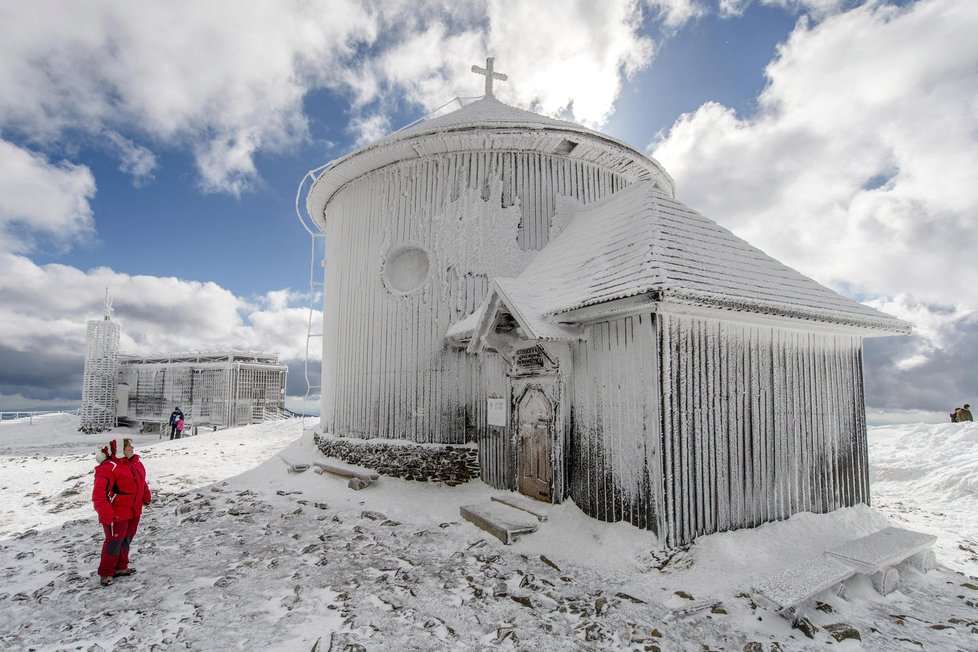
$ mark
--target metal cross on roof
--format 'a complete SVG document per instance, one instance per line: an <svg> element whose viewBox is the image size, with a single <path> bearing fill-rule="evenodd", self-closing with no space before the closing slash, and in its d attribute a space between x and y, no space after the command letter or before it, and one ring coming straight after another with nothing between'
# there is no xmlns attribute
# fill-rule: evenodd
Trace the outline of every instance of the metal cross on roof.
<svg viewBox="0 0 978 652"><path fill-rule="evenodd" d="M477 74L486 76L485 85L485 96L489 97L493 97L493 79L497 79L501 81L505 81L509 78L506 74L498 73L493 70L494 57L489 57L486 61L486 67L482 68L476 65L472 66L471 71Z"/></svg>

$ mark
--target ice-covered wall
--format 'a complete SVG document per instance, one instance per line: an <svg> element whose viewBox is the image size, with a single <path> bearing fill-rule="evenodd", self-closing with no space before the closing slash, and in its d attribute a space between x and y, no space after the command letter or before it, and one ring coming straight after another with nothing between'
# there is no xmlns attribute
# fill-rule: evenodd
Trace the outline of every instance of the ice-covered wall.
<svg viewBox="0 0 978 652"><path fill-rule="evenodd" d="M287 380L287 366L277 364L243 363L229 359L222 361L177 362L158 362L127 360L122 363L119 372L119 381L129 386L128 418L133 421L166 423L173 408L179 405L189 426L214 426L223 428L256 423L281 416L284 412L285 387Z"/></svg>
<svg viewBox="0 0 978 652"><path fill-rule="evenodd" d="M822 513L869 500L860 337L661 313L630 316L591 325L588 340L574 345L574 403L571 429L570 494L586 513L607 521L623 520L655 530L668 545L683 545L699 535L757 525L804 511Z"/></svg>
<svg viewBox="0 0 978 652"><path fill-rule="evenodd" d="M606 521L624 520L658 532L654 488L658 483L658 453L660 445L658 402L656 335L653 314L639 314L594 324L588 328L588 340L572 343L573 369L569 470L569 494L585 513Z"/></svg>
<svg viewBox="0 0 978 652"><path fill-rule="evenodd" d="M683 544L702 534L758 525L803 511L822 513L869 500L866 431L862 378L861 339L857 336L807 331L761 325L684 316L657 315L660 365L662 449L661 453L660 536L671 545Z"/></svg>
<svg viewBox="0 0 978 652"><path fill-rule="evenodd" d="M547 242L558 198L565 197L588 203L623 187L628 180L594 164L561 156L532 152L491 150L446 153L388 166L353 180L336 193L326 210L327 269L325 282L322 411L323 430L342 436L401 438L424 442L460 443L485 430L484 408L487 383L477 358L448 348L443 340L449 325L478 306L487 293L490 276L516 275ZM417 274L422 251L428 263L424 277L394 281L387 266L408 251L410 274Z"/></svg>

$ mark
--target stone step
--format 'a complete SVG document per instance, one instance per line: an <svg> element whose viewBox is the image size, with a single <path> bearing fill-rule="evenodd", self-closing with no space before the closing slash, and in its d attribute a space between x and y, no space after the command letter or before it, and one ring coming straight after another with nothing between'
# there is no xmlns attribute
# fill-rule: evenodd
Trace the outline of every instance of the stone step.
<svg viewBox="0 0 978 652"><path fill-rule="evenodd" d="M852 577L855 573L849 566L830 556L823 554L815 558L783 571L752 587L752 593L758 601L779 611L786 612L815 596Z"/></svg>
<svg viewBox="0 0 978 652"><path fill-rule="evenodd" d="M871 534L848 542L825 553L849 565L857 572L868 575L876 573L887 567L895 565L910 557L931 547L937 540L936 536L896 527L888 527Z"/></svg>
<svg viewBox="0 0 978 652"><path fill-rule="evenodd" d="M501 503L530 514L536 517L538 521L545 522L548 518L547 503L537 501L516 493L510 493L501 495L493 495L490 500Z"/></svg>
<svg viewBox="0 0 978 652"><path fill-rule="evenodd" d="M469 505L460 507L460 513L462 517L501 540L504 544L509 545L520 535L536 531L538 526L538 520L534 517L517 509L495 502L491 502Z"/></svg>

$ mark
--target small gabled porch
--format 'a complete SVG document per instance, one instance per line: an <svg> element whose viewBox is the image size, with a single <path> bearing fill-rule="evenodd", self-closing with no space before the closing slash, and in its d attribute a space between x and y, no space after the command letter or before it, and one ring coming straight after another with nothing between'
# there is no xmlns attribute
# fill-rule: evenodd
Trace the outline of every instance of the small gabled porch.
<svg viewBox="0 0 978 652"><path fill-rule="evenodd" d="M498 390L487 398L487 426L478 440L483 481L496 488L514 490L527 497L544 502L559 502L566 493L566 456L569 427L569 406L565 400L571 361L568 342L584 338L584 331L580 327L546 322L533 308L540 303L533 299L542 288L526 285L515 279L495 279L485 301L479 309L449 329L449 342L471 355L497 357L503 362L504 376Z"/></svg>

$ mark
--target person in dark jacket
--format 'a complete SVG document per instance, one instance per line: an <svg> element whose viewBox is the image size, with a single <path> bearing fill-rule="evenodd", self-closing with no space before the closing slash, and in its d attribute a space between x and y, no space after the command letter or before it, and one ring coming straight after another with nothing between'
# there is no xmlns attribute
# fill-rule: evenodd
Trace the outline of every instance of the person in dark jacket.
<svg viewBox="0 0 978 652"><path fill-rule="evenodd" d="M954 412L954 422L969 422L973 421L973 417L970 411L970 404L964 404L963 407L956 408Z"/></svg>
<svg viewBox="0 0 978 652"><path fill-rule="evenodd" d="M131 575L136 571L129 567L129 547L137 528L143 505L148 504L151 496L142 464L134 454L131 439L112 440L96 453L96 465L92 501L105 534L98 571L102 586L111 585L115 577Z"/></svg>
<svg viewBox="0 0 978 652"><path fill-rule="evenodd" d="M173 440L175 435L177 431L177 425L178 421L182 421L184 417L183 413L177 405L171 413L169 418L170 430L170 440Z"/></svg>

